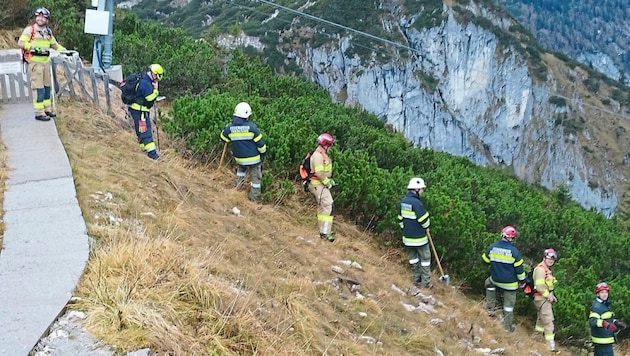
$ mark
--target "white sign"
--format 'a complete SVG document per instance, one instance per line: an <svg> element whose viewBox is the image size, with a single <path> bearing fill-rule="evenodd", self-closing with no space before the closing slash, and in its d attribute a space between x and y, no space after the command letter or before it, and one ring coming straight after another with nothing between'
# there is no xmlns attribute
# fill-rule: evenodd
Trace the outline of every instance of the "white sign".
<svg viewBox="0 0 630 356"><path fill-rule="evenodd" d="M104 35L108 35L109 30L109 26L110 16L108 11L103 11L88 9L86 9L85 20L84 32L89 34Z"/></svg>
<svg viewBox="0 0 630 356"><path fill-rule="evenodd" d="M14 61L16 62L0 62L0 74L19 73L23 72L22 71L22 62L18 61Z"/></svg>

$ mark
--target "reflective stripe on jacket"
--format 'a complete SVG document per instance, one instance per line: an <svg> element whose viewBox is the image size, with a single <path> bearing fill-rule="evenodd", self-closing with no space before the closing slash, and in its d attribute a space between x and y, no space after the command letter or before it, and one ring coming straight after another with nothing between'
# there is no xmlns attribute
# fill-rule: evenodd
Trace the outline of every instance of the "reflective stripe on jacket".
<svg viewBox="0 0 630 356"><path fill-rule="evenodd" d="M261 132L256 125L252 122L234 115L233 121L224 128L220 136L223 141L231 143L232 153L238 165L245 166L255 165L262 162L263 157L266 153L267 148Z"/></svg>
<svg viewBox="0 0 630 356"><path fill-rule="evenodd" d="M496 286L506 290L517 290L519 281L525 280L526 276L523 265L524 262L520 251L509 241L502 239L490 245L482 255L482 259L487 263L491 265L491 280Z"/></svg>
<svg viewBox="0 0 630 356"><path fill-rule="evenodd" d="M401 201L400 204L400 213L398 216L398 221L402 224L403 240L404 245L409 246L422 246L428 243L428 240L426 231L430 226L429 214L425 208L423 203L418 194L412 191L408 191Z"/></svg>
<svg viewBox="0 0 630 356"><path fill-rule="evenodd" d="M140 111L149 112L153 105L155 100L159 94L158 89L153 87L153 81L150 76L148 72L145 72L138 82L137 87L136 94L136 98L135 102L129 105L130 108Z"/></svg>
<svg viewBox="0 0 630 356"><path fill-rule="evenodd" d="M534 295L537 296L541 296L547 298L554 289L557 282L557 280L552 274L550 269L544 261L543 261L534 268L533 275L534 283L536 291Z"/></svg>
<svg viewBox="0 0 630 356"><path fill-rule="evenodd" d="M592 304L589 316L589 324L591 332L591 338L593 343L600 344L614 344L614 332L603 327L603 321L605 320L610 323L614 323L614 313L610 311L610 302L596 298Z"/></svg>
<svg viewBox="0 0 630 356"><path fill-rule="evenodd" d="M64 46L59 45L54 36L51 29L47 26L41 27L36 24L25 27L18 41L18 46L27 52L25 58L30 62L44 63L50 61L50 55L49 50L52 48L61 51L65 50ZM38 47L42 49L42 54L38 55L34 55L28 51Z"/></svg>
<svg viewBox="0 0 630 356"><path fill-rule="evenodd" d="M313 153L310 158L310 165L313 176L311 177L310 184L315 185L323 184L326 185L329 183L333 173L333 164L331 159L324 148L322 146L318 146Z"/></svg>

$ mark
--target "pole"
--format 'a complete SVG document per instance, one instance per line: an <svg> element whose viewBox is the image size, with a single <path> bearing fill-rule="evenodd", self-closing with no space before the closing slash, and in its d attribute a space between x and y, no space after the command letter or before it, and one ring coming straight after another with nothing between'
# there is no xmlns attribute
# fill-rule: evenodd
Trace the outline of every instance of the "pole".
<svg viewBox="0 0 630 356"><path fill-rule="evenodd" d="M221 168L221 167L223 163L224 159L228 144L229 143L225 142L224 145L222 153L220 160L219 167L217 168Z"/></svg>
<svg viewBox="0 0 630 356"><path fill-rule="evenodd" d="M155 111L155 117L154 124L156 131L156 142L157 150L160 151L159 127L159 121L161 124L161 114L157 104L158 103L166 99L166 97L164 96L158 96L155 101L155 107L154 105Z"/></svg>

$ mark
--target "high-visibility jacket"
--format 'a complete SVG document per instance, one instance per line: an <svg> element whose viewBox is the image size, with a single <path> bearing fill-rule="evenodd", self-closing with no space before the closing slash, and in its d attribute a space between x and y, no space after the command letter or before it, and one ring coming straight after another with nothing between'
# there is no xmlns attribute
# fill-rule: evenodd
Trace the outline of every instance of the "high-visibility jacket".
<svg viewBox="0 0 630 356"><path fill-rule="evenodd" d="M430 226L430 221L429 214L418 194L409 190L400 203L400 212L398 216L403 232L403 243L407 246L422 246L427 244L428 240L426 231Z"/></svg>
<svg viewBox="0 0 630 356"><path fill-rule="evenodd" d="M543 261L534 268L533 273L534 284L536 289L535 296L541 296L547 298L553 291L558 280L553 276L551 271L548 265Z"/></svg>
<svg viewBox="0 0 630 356"><path fill-rule="evenodd" d="M159 94L159 90L153 86L153 81L148 72L146 72L140 79L137 85L136 96L134 103L130 104L129 108L136 110L145 112L149 112Z"/></svg>
<svg viewBox="0 0 630 356"><path fill-rule="evenodd" d="M596 298L592 304L589 316L589 324L591 332L591 338L593 343L598 344L614 344L614 332L603 327L604 320L614 324L614 313L610 311L610 300L604 301L598 298Z"/></svg>
<svg viewBox="0 0 630 356"><path fill-rule="evenodd" d="M502 239L490 245L482 255L482 259L487 263L491 265L491 280L496 286L506 290L517 290L519 281L524 281L526 277L526 273L523 266L524 261L520 252L511 242L504 239Z"/></svg>
<svg viewBox="0 0 630 356"><path fill-rule="evenodd" d="M41 27L35 23L35 24L25 27L18 41L18 46L24 50L25 52L24 56L27 61L44 63L50 61L50 48L60 51L65 51L66 49L58 43L54 36L50 27L46 26ZM38 54L34 54L29 51L36 48L41 48L42 52Z"/></svg>
<svg viewBox="0 0 630 356"><path fill-rule="evenodd" d="M319 184L328 185L332 177L333 171L333 164L331 159L324 148L322 146L318 146L313 153L310 158L310 165L313 175L310 179L310 184L315 185L321 185Z"/></svg>
<svg viewBox="0 0 630 356"><path fill-rule="evenodd" d="M256 124L246 119L235 116L233 116L233 121L224 128L220 136L223 141L227 143L231 143L232 153L238 165L245 166L249 166L261 163L266 154L267 148L262 135Z"/></svg>

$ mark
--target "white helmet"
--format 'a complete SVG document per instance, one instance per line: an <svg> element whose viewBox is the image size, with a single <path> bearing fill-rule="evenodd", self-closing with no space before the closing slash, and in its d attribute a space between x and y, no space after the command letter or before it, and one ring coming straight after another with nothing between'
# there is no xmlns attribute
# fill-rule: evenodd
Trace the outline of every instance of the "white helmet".
<svg viewBox="0 0 630 356"><path fill-rule="evenodd" d="M418 177L413 177L409 182L407 189L411 190L412 189L420 189L427 188L423 179Z"/></svg>
<svg viewBox="0 0 630 356"><path fill-rule="evenodd" d="M245 102L241 102L236 105L233 115L239 117L247 119L252 113L252 110L249 104Z"/></svg>

